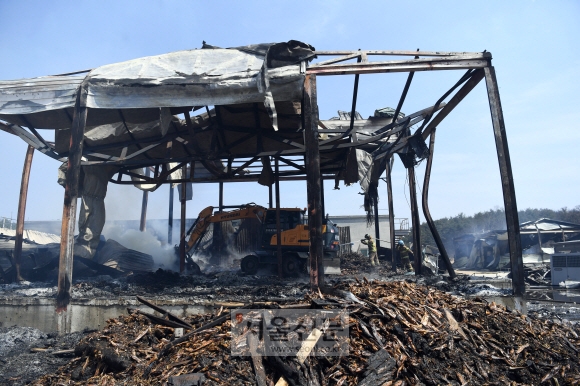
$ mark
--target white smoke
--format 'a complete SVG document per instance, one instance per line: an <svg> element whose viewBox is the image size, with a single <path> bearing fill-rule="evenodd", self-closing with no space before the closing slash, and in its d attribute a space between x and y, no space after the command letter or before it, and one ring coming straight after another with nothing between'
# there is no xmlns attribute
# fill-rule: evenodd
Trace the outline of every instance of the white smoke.
<svg viewBox="0 0 580 386"><path fill-rule="evenodd" d="M152 256L155 264L155 269L160 268L179 271L179 261L173 245L164 244L158 238L154 229L148 229L144 232L134 229L128 229L122 226L115 224L106 224L102 233L107 239L112 239L118 242L126 248L132 249Z"/></svg>

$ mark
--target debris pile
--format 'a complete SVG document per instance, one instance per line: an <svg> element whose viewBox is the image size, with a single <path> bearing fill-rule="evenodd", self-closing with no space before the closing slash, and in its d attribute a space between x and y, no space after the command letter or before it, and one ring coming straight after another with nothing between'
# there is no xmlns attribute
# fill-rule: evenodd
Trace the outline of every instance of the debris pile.
<svg viewBox="0 0 580 386"><path fill-rule="evenodd" d="M250 308L307 308L346 309L349 313L349 355L334 357L263 357L258 354L252 357L230 356L231 330L230 313L221 309L213 315L197 315L182 319L151 304L162 316L130 311L129 315L110 320L104 330L86 336L75 349L76 358L54 373L37 380L36 385L84 384L171 385L182 384L227 385L271 385L283 378L282 384L343 385L389 385L538 384L554 379L554 384L580 384L580 328L576 325L533 319L499 305L476 298L469 300L453 296L429 287L406 282L378 282L364 279L324 290L316 296L307 295L301 302L249 304ZM179 338L182 327L186 332Z"/></svg>
<svg viewBox="0 0 580 386"><path fill-rule="evenodd" d="M533 285L542 286L551 285L551 271L550 266L541 265L543 266L524 266L524 276L525 280L528 284Z"/></svg>

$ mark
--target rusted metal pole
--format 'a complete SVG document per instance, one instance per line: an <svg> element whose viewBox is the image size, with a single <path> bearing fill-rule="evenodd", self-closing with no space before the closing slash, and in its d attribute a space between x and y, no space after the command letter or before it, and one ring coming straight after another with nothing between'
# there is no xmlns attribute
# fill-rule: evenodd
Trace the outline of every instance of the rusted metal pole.
<svg viewBox="0 0 580 386"><path fill-rule="evenodd" d="M143 191L142 202L142 207L140 221L140 231L142 232L146 231L146 217L147 213L148 197L148 191ZM145 176L148 177L150 176L150 171L149 167L145 167Z"/></svg>
<svg viewBox="0 0 580 386"><path fill-rule="evenodd" d="M428 193L433 159L436 129L433 128L430 136L429 155L427 162L424 179L422 201L423 212L436 244L446 265L450 278L453 279L457 276L451 264L449 257L430 213L428 202Z"/></svg>
<svg viewBox="0 0 580 386"><path fill-rule="evenodd" d="M394 158L391 156L386 169L386 177L388 200L389 226L390 238L391 255L392 271L396 272L396 256L395 233L394 210L392 190L392 181L391 177Z"/></svg>
<svg viewBox="0 0 580 386"><path fill-rule="evenodd" d="M276 204L276 216L277 252L278 274L281 279L283 277L283 273L282 264L283 264L282 257L281 234L280 208L280 192L279 169L279 161L276 157L275 162L275 179L276 191L275 196Z"/></svg>
<svg viewBox="0 0 580 386"><path fill-rule="evenodd" d="M490 65L484 69L489 102L495 139L501 178L508 235L512 278L512 287L515 295L522 296L525 294L525 288L521 241L516 197L506 132L498 86L494 67Z"/></svg>
<svg viewBox="0 0 580 386"><path fill-rule="evenodd" d="M309 237L310 242L309 255L310 279L311 290L318 290L319 286L323 285L324 274L322 265L323 251L322 228L322 219L321 192L320 183L321 179L320 164L320 158L318 136L318 111L317 100L316 79L316 75L306 75L304 83L303 106L302 112L304 133L305 153L305 162L307 185L308 217Z"/></svg>
<svg viewBox="0 0 580 386"><path fill-rule="evenodd" d="M184 272L185 268L185 260L186 254L185 250L186 216L186 195L187 191L186 182L181 182L181 207L180 230L180 241L179 245L180 261L180 272ZM187 173L187 166L185 165L182 170L182 179L185 180Z"/></svg>
<svg viewBox="0 0 580 386"><path fill-rule="evenodd" d="M65 312L70 301L70 290L72 282L72 275L74 252L74 235L76 218L77 200L79 193L79 183L84 134L88 111L86 106L87 88L86 82L83 82L79 88L76 98L71 129L68 164L66 175L65 191L61 232L58 283L58 288L56 302L56 313Z"/></svg>
<svg viewBox="0 0 580 386"><path fill-rule="evenodd" d="M20 267L22 251L23 235L25 216L28 189L31 166L34 152L34 147L28 144L22 175L17 218L15 243L14 252L14 260L16 271L16 281L22 281L23 279L20 272Z"/></svg>
<svg viewBox="0 0 580 386"><path fill-rule="evenodd" d="M418 205L417 201L416 188L415 174L414 165L408 169L409 186L411 206L411 211L413 234L413 252L415 259L415 274L420 276L422 269L421 241L420 232L420 222L418 210Z"/></svg>

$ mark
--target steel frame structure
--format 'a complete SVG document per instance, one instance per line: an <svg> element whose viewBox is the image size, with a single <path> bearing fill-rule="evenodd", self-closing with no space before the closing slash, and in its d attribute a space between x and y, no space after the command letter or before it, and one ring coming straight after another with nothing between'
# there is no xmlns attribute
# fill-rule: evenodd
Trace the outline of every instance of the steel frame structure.
<svg viewBox="0 0 580 386"><path fill-rule="evenodd" d="M323 285L322 258L322 223L323 213L322 180L334 178L338 168L325 168L324 152L348 148L362 148L374 144L373 158L391 157L405 148L413 135L420 135L424 141L431 136L431 147L433 147L435 128L485 77L500 172L507 223L514 295L523 295L525 290L518 214L509 151L497 81L490 53L407 51L315 51L318 57L335 57L308 65L303 61L305 77L301 111L303 144L283 137L279 133L262 129L256 112L256 127L221 126L193 130L188 109L180 112L185 116L187 132L175 126L161 139L136 140L126 125L126 129L132 140L110 146L123 147L120 157L103 154L107 146L84 146L83 138L88 112L86 105L86 83L80 86L71 122L70 151L61 154L31 126L25 127L13 124L0 124L0 129L17 135L34 148L53 158L63 161L68 160L68 166L63 211L57 304L58 309L65 310L70 299L76 205L80 165L113 164L121 167L117 175L111 182L131 185L134 181L124 181L123 176L139 176L141 183L159 184L192 181L197 183L219 182L258 181L258 175L251 170L260 170L261 166L254 165L264 157L271 157L276 163L277 181L294 180L306 180L308 201L310 240L310 282L313 290ZM413 74L418 71L441 71L445 70L465 70L459 80L430 107L398 119L378 130L369 138L361 138L354 124L360 75L396 72L409 73L393 117L398 117L412 82ZM347 129L331 130L324 127L319 118L317 103L316 76L332 76L355 75L349 125ZM172 172L183 169L189 164L194 171L194 162L203 162L209 158L222 161L227 166L225 172L214 173L215 179L199 179L192 174L189 178L174 180L167 179ZM184 134L195 136L207 130L211 130L210 154L193 154L186 149L189 141ZM188 156L168 159L153 159L147 156L147 152L159 146L182 146ZM255 141L257 152L231 156L229 149L245 141ZM392 160L387 163L387 179L391 236L394 231L390 174ZM277 151L265 151L261 145L264 138L283 144L287 148ZM417 202L414 203L412 216L415 240L420 240ZM224 138L227 131L244 134L234 143L227 144ZM379 56L412 57L398 60L372 61L368 58ZM194 106L191 112L205 107L210 119L221 120L219 108L213 118L207 106ZM150 176L137 175L130 170L144 166L151 172ZM428 214L428 182L424 191L423 210ZM319 140L321 134L335 134L327 139ZM138 150L128 154L129 146L137 146ZM417 273L421 271L420 259L416 259ZM409 127L420 124L414 133L410 133ZM165 165L170 161L178 164L170 169ZM417 241L415 255L420 256ZM428 215L428 223L432 227L432 220ZM455 275L449 263L450 275ZM438 247L447 255L442 244ZM411 195L416 197L413 186Z"/></svg>

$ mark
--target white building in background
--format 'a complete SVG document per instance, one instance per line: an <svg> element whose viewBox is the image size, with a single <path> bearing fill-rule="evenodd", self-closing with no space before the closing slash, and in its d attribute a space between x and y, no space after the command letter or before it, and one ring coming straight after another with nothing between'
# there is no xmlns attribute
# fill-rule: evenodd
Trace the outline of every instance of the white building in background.
<svg viewBox="0 0 580 386"><path fill-rule="evenodd" d="M367 219L365 215L352 215L348 216L329 216L330 220L340 227L350 227L350 232L351 242L353 242L352 251L366 252L368 248L364 245L359 242L367 233L376 239L375 228L374 223L370 225L367 224ZM379 238L381 241L381 247L391 248L390 239L389 220L388 215L379 215ZM409 221L405 218L395 218L395 230L396 238L405 235L409 233Z"/></svg>

